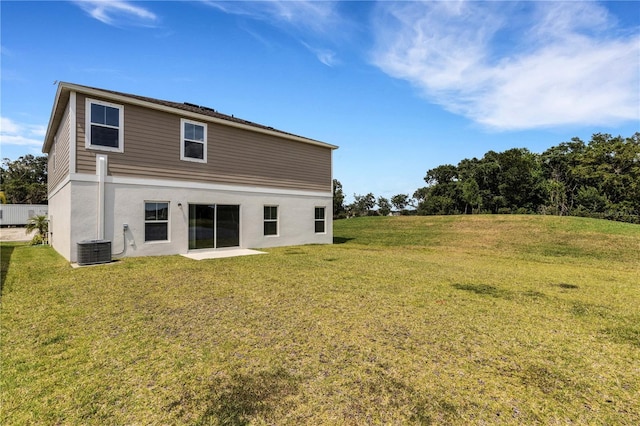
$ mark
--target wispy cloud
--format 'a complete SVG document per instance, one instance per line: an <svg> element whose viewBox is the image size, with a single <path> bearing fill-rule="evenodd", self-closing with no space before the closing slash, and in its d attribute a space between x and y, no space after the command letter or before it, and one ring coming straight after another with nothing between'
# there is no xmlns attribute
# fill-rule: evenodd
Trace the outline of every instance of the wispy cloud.
<svg viewBox="0 0 640 426"><path fill-rule="evenodd" d="M342 16L337 11L337 2L327 1L301 0L297 1L285 0L267 0L252 2L203 0L204 3L229 14L243 15L255 19L266 21L276 25L284 25L326 35L337 24L343 20Z"/></svg>
<svg viewBox="0 0 640 426"><path fill-rule="evenodd" d="M81 8L92 17L108 25L117 26L155 26L158 18L154 13L149 10L127 1L117 0L74 0L73 2Z"/></svg>
<svg viewBox="0 0 640 426"><path fill-rule="evenodd" d="M336 50L318 46L331 44L352 24L338 12L338 2L327 1L305 0L294 1L288 0L268 0L253 2L239 1L235 2L225 1L203 0L204 3L228 14L233 14L268 23L290 34L299 40L301 44L317 57L319 61L328 66L335 66L338 62ZM254 31L244 28L260 42L262 38Z"/></svg>
<svg viewBox="0 0 640 426"><path fill-rule="evenodd" d="M332 67L339 63L336 52L330 49L326 48L316 48L305 42L301 43L310 51L315 54L318 60L325 65Z"/></svg>
<svg viewBox="0 0 640 426"><path fill-rule="evenodd" d="M638 61L640 54L640 35L620 35L606 9L594 3L578 2L530 2L526 3L443 1L424 3L379 3L374 25L376 40L372 61L388 75L411 82L430 100L486 126L500 130L533 128L566 125L608 125L638 118L640 101L640 69Z"/></svg>
<svg viewBox="0 0 640 426"><path fill-rule="evenodd" d="M3 146L8 145L38 147L42 145L44 136L46 132L46 128L41 125L29 125L16 122L9 118L5 117L0 117L0 142Z"/></svg>

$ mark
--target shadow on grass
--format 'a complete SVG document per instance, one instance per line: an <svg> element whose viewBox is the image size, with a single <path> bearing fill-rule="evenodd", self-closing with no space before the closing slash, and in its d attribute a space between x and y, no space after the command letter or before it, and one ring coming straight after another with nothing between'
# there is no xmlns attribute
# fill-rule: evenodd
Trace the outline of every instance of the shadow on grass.
<svg viewBox="0 0 640 426"><path fill-rule="evenodd" d="M494 297L506 297L511 296L511 292L504 290L498 288L490 285L484 284L452 284L453 287L459 290L469 291L479 295L484 295Z"/></svg>
<svg viewBox="0 0 640 426"><path fill-rule="evenodd" d="M526 301L533 299L543 299L547 297L544 293L534 290L515 291L502 289L486 284L463 284L457 283L452 285L455 289L471 292L481 296L487 296L491 297L517 301L517 300Z"/></svg>
<svg viewBox="0 0 640 426"><path fill-rule="evenodd" d="M194 406L207 406L202 416L194 423L200 425L216 424L221 425L249 425L258 416L268 419L273 417L271 413L288 395L292 395L298 392L298 385L295 378L282 369L277 369L273 371L265 371L254 374L239 374L235 373L230 376L216 376L206 388L202 395L196 395L191 392L187 392L167 407L169 411L178 411L179 415L185 415L192 410Z"/></svg>
<svg viewBox="0 0 640 426"><path fill-rule="evenodd" d="M577 285L565 283L560 283L556 284L551 284L560 288L567 289L577 289L579 288Z"/></svg>
<svg viewBox="0 0 640 426"><path fill-rule="evenodd" d="M5 243L0 243L0 298L4 291L6 276L9 270L11 257L15 248L15 245L8 245Z"/></svg>
<svg viewBox="0 0 640 426"><path fill-rule="evenodd" d="M343 244L347 242L356 239L354 238L342 237L338 237L334 236L333 239L333 244Z"/></svg>
<svg viewBox="0 0 640 426"><path fill-rule="evenodd" d="M273 372L261 372L255 375L248 375L234 374L229 381L220 380L209 386L210 404L198 424L210 424L212 420L221 425L248 425L255 415L262 414L268 416L274 405L280 402L288 395L296 393L298 386L292 376L280 369Z"/></svg>

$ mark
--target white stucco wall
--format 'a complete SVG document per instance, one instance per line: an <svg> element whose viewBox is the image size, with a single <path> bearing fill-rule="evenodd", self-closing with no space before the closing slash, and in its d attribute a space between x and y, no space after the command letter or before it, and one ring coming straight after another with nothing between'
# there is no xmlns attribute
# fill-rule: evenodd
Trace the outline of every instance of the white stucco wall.
<svg viewBox="0 0 640 426"><path fill-rule="evenodd" d="M298 191L199 184L186 185L182 182L116 178L108 177L105 186L105 220L104 239L112 241L112 253L124 252L124 256L138 256L184 254L188 252L188 220L189 204L231 204L240 206L240 248L257 248L309 244L331 244L333 239L332 220L332 194ZM72 197L67 199L67 203L71 203L69 231L70 237L63 249L69 252L69 257L55 246L57 250L72 262L76 262L77 242L97 238L98 181L96 176L77 176L71 183ZM145 201L169 202L169 242L144 242L144 205ZM263 209L264 205L278 205L278 236L263 236ZM315 207L325 207L325 233L316 235L314 217ZM123 234L123 226L126 222L128 230Z"/></svg>
<svg viewBox="0 0 640 426"><path fill-rule="evenodd" d="M59 188L56 188L56 191L49 195L48 203L49 231L49 244L67 260L71 260L71 235L70 231L71 217L71 185L68 181L61 184Z"/></svg>

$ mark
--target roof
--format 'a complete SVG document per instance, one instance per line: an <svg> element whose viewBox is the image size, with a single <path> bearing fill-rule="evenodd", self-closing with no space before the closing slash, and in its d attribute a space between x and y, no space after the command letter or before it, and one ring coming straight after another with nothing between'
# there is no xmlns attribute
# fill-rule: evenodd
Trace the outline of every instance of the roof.
<svg viewBox="0 0 640 426"><path fill-rule="evenodd" d="M120 92L64 82L60 82L58 88L42 149L42 152L47 153L52 145L56 130L64 114L71 92L76 92L111 100L138 105L153 109L161 110L184 116L239 128L264 134L268 134L295 141L320 146L331 149L339 148L334 145L286 132L267 126L218 112L211 108L186 102L182 103L158 99Z"/></svg>

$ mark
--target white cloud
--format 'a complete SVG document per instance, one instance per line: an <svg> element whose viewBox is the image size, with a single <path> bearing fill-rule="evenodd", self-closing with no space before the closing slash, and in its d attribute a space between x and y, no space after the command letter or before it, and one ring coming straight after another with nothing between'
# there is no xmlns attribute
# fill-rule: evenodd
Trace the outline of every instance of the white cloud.
<svg viewBox="0 0 640 426"><path fill-rule="evenodd" d="M154 13L146 9L126 1L118 0L77 0L73 2L76 4L92 17L106 24L115 26L124 25L153 26L158 18Z"/></svg>
<svg viewBox="0 0 640 426"><path fill-rule="evenodd" d="M410 82L421 90L428 99L484 125L497 129L520 129L567 125L604 125L639 119L640 85L640 35L620 36L615 34L615 22L603 7L593 3L577 2L529 2L522 4L499 2L455 2L406 3L380 3L374 25L377 39L372 61L387 74Z"/></svg>
<svg viewBox="0 0 640 426"><path fill-rule="evenodd" d="M16 122L6 117L0 117L0 144L4 146L6 145L25 146L38 147L42 146L44 137L46 130L44 126L40 125L27 125Z"/></svg>
<svg viewBox="0 0 640 426"><path fill-rule="evenodd" d="M336 8L338 2L326 1L302 0L297 1L285 0L266 0L253 2L237 1L222 1L204 0L202 2L229 14L243 15L256 19L263 20L278 25L283 25L327 35L338 24L343 20Z"/></svg>
<svg viewBox="0 0 640 426"><path fill-rule="evenodd" d="M338 2L310 0L265 0L256 2L203 0L203 2L226 13L245 16L255 20L267 22L293 35L311 52L315 55L320 62L328 66L333 66L339 63L335 50L324 47L315 47L322 44L333 43L352 25L338 12ZM245 28L251 35L262 42L263 40L256 32Z"/></svg>
<svg viewBox="0 0 640 426"><path fill-rule="evenodd" d="M307 43L303 42L301 43L310 51L315 54L318 60L322 63L330 67L337 65L339 61L335 52L331 49L319 48L314 47Z"/></svg>

